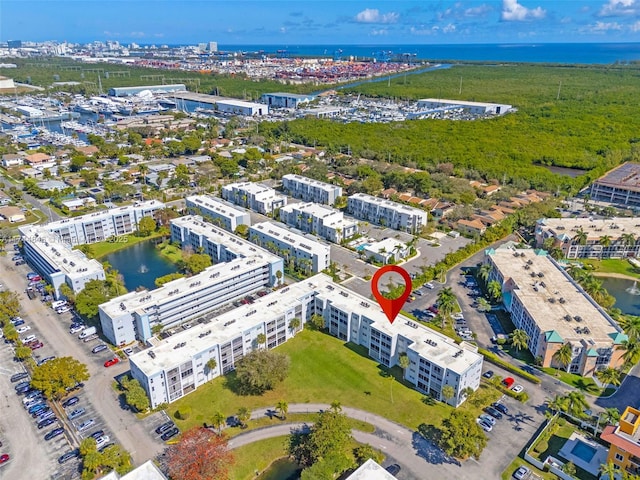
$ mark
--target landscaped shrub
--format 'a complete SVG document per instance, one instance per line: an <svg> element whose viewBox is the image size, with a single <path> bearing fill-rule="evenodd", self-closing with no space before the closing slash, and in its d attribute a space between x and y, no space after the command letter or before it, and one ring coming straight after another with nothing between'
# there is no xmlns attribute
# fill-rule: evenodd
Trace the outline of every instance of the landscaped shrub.
<svg viewBox="0 0 640 480"><path fill-rule="evenodd" d="M189 406L184 406L177 410L176 409L175 416L176 418L182 420L186 420L190 417L192 410L193 409Z"/></svg>
<svg viewBox="0 0 640 480"><path fill-rule="evenodd" d="M537 384L541 384L541 379L503 360L490 351L480 348L479 347L478 352L484 356L486 360L499 366L519 376Z"/></svg>
<svg viewBox="0 0 640 480"><path fill-rule="evenodd" d="M548 445L547 441L542 440L538 442L538 444L534 447L534 451L537 453L541 453L544 452L548 449Z"/></svg>

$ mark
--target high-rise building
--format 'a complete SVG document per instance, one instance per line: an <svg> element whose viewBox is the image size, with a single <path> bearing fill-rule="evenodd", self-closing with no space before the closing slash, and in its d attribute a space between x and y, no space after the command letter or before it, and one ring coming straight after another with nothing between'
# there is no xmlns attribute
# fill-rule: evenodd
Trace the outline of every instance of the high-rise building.
<svg viewBox="0 0 640 480"><path fill-rule="evenodd" d="M208 48L209 52L217 52L218 50L218 46L217 42L210 41L208 45Z"/></svg>

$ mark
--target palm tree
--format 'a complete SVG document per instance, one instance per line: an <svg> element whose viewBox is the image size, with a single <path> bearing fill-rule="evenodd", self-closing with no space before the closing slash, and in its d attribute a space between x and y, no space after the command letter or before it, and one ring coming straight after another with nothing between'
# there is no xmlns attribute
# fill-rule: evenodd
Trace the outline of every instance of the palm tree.
<svg viewBox="0 0 640 480"><path fill-rule="evenodd" d="M583 393L575 390L570 392L564 397L566 398L567 412L568 413L576 417L580 417L584 415L584 411L589 408L589 405L585 398Z"/></svg>
<svg viewBox="0 0 640 480"><path fill-rule="evenodd" d="M615 480L618 470L613 462L609 460L609 462L605 464L601 464L599 469L600 473L600 478L608 480Z"/></svg>
<svg viewBox="0 0 640 480"><path fill-rule="evenodd" d="M455 396L455 388L450 385L446 385L442 387L441 393L442 397L447 401Z"/></svg>
<svg viewBox="0 0 640 480"><path fill-rule="evenodd" d="M455 310L457 301L455 295L450 287L444 287L438 294L438 307L440 314L446 317L450 316Z"/></svg>
<svg viewBox="0 0 640 480"><path fill-rule="evenodd" d="M610 407L612 408L606 408L604 412L604 419L607 424L616 425L620 418L620 413L618 409L614 407Z"/></svg>
<svg viewBox="0 0 640 480"><path fill-rule="evenodd" d="M553 354L552 359L557 363L563 366L565 371L571 362L573 358L573 350L571 344L567 342L559 349Z"/></svg>
<svg viewBox="0 0 640 480"><path fill-rule="evenodd" d="M149 169L149 167L145 164L142 164L138 165L138 170L141 176L142 176L143 182L146 186L146 174L148 173Z"/></svg>
<svg viewBox="0 0 640 480"><path fill-rule="evenodd" d="M611 236L607 235L604 235L599 238L599 244L603 246L603 247L607 247L611 245L612 241Z"/></svg>
<svg viewBox="0 0 640 480"><path fill-rule="evenodd" d="M528 349L528 344L529 336L523 329L517 329L513 331L511 337L511 341L512 345L515 349L519 351L522 349Z"/></svg>
<svg viewBox="0 0 640 480"><path fill-rule="evenodd" d="M280 400L276 405L276 410L280 412L280 414L281 420L285 420L288 412L288 403L284 400Z"/></svg>
<svg viewBox="0 0 640 480"><path fill-rule="evenodd" d="M619 350L624 350L622 357L626 364L631 365L635 365L640 359L640 340L633 338L629 338L628 340L624 340L617 348Z"/></svg>
<svg viewBox="0 0 640 480"><path fill-rule="evenodd" d="M293 334L294 336L301 324L301 322L299 318L293 318L289 323L290 329L292 330Z"/></svg>
<svg viewBox="0 0 640 480"><path fill-rule="evenodd" d="M628 233L622 234L620 238L623 244L628 247L632 247L636 244L636 239L633 233L629 232L631 233Z"/></svg>
<svg viewBox="0 0 640 480"><path fill-rule="evenodd" d="M566 408L566 398L559 395L557 393L552 400L546 399L547 406L552 412L556 413L560 411L564 411Z"/></svg>
<svg viewBox="0 0 640 480"><path fill-rule="evenodd" d="M621 315L616 319L619 324L624 330L628 337L635 340L640 338L640 317L636 316L628 315Z"/></svg>
<svg viewBox="0 0 640 480"><path fill-rule="evenodd" d="M489 302L483 297L478 298L478 309L481 311L486 312L490 310L491 310L491 306Z"/></svg>
<svg viewBox="0 0 640 480"><path fill-rule="evenodd" d="M245 407L240 407L236 415L238 420L239 421L242 428L246 428L246 422L250 419L251 415L249 409Z"/></svg>
<svg viewBox="0 0 640 480"><path fill-rule="evenodd" d="M261 333L256 336L256 342L259 344L257 345L262 345L266 343L266 335L262 333Z"/></svg>
<svg viewBox="0 0 640 480"><path fill-rule="evenodd" d="M486 285L486 283L489 277L489 275L492 269L491 265L487 263L485 263L479 267L477 275Z"/></svg>
<svg viewBox="0 0 640 480"><path fill-rule="evenodd" d="M225 422L226 421L224 416L221 412L217 411L212 415L212 418L211 420L214 427L218 429L218 434L221 434L222 428L224 426Z"/></svg>
<svg viewBox="0 0 640 480"><path fill-rule="evenodd" d="M599 381L606 385L619 386L621 383L621 371L614 368L609 367L601 370L598 370L595 374Z"/></svg>
<svg viewBox="0 0 640 480"><path fill-rule="evenodd" d="M580 245L586 245L587 241L587 233L582 230L582 228L580 228L576 233L573 238L572 241Z"/></svg>
<svg viewBox="0 0 640 480"><path fill-rule="evenodd" d="M398 360L398 364L403 370L403 374L406 374L406 369L409 367L410 363L409 359L406 353L404 353L399 356Z"/></svg>
<svg viewBox="0 0 640 480"><path fill-rule="evenodd" d="M502 288L501 284L497 281L493 280L489 282L487 286L487 290L491 298L496 302L500 301L502 297Z"/></svg>
<svg viewBox="0 0 640 480"><path fill-rule="evenodd" d="M214 358L210 358L206 363L205 365L209 372L210 373L215 370L216 370L217 366L217 362Z"/></svg>
<svg viewBox="0 0 640 480"><path fill-rule="evenodd" d="M338 401L333 401L330 406L330 410L331 410L336 413L338 413L342 411L342 407L340 402Z"/></svg>

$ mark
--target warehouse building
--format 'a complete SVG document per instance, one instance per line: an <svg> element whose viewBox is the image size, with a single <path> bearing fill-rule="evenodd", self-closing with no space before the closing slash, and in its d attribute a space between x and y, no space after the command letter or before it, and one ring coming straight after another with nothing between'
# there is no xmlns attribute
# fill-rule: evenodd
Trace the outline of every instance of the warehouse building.
<svg viewBox="0 0 640 480"><path fill-rule="evenodd" d="M91 280L105 280L105 273L101 263L94 259L89 259L81 251L72 249L71 245L65 242L56 234L48 231L47 226L30 225L19 228L23 244L24 258L32 268L38 272L43 279L53 287L53 294L56 299L61 298L60 287L65 284L69 286L74 293L78 293L84 288L86 283Z"/></svg>
<svg viewBox="0 0 640 480"><path fill-rule="evenodd" d="M425 211L404 205L399 203L362 193L357 193L348 197L347 211L355 217L379 225L398 230L406 231L412 233L418 233L427 223L427 214Z"/></svg>
<svg viewBox="0 0 640 480"><path fill-rule="evenodd" d="M336 199L342 195L342 187L312 179L300 175L292 174L287 174L282 177L282 185L285 192L290 195L296 198L302 199L303 201L331 205L335 203Z"/></svg>
<svg viewBox="0 0 640 480"><path fill-rule="evenodd" d="M328 268L330 263L330 246L294 233L288 229L275 223L269 222L263 222L250 227L249 232L249 239L254 243L285 257L289 261L298 269L308 274L319 272Z"/></svg>
<svg viewBox="0 0 640 480"><path fill-rule="evenodd" d="M136 95L144 91L149 91L153 93L168 93L186 91L186 86L183 84L172 84L168 85L154 85L146 86L124 87L118 87L110 88L108 92L108 96L123 97Z"/></svg>
<svg viewBox="0 0 640 480"><path fill-rule="evenodd" d="M216 110L221 112L235 115L250 116L263 116L269 114L269 107L266 105L261 103L257 103L225 98L225 99L220 98L215 101Z"/></svg>
<svg viewBox="0 0 640 480"><path fill-rule="evenodd" d="M266 93L261 96L261 101L265 103L270 107L277 108L298 108L299 105L311 102L317 97L312 95L285 93L277 92L279 93Z"/></svg>
<svg viewBox="0 0 640 480"><path fill-rule="evenodd" d="M456 344L452 339L399 315L392 326L377 304L335 283L326 274L320 274L259 298L253 304L243 305L159 342L150 348L130 357L132 376L140 382L150 398L152 409L163 403L170 403L193 391L213 378L233 370L237 361L253 350L261 347L258 343L258 335L266 335L266 348L274 348L292 338L314 314L322 315L329 332L339 338L365 347L370 357L387 368L397 365L400 357L406 354L410 362L405 374L406 380L421 392L456 407L465 401L468 388L475 390L479 387L483 361L475 346L466 343ZM443 386L452 386L455 392L453 398L445 398L442 394ZM216 367L211 369L206 366L210 359L215 360Z"/></svg>
<svg viewBox="0 0 640 480"><path fill-rule="evenodd" d="M276 285L283 272L283 260L239 237L204 221L199 216L186 216L171 221L172 241L209 255L216 264L191 277L174 280L152 291L135 291L113 299L99 306L99 314L104 336L115 345L122 345L151 338L153 326L168 327L209 315L215 310L258 290Z"/></svg>
<svg viewBox="0 0 640 480"><path fill-rule="evenodd" d="M636 208L640 207L640 163L627 162L608 172L593 183L590 189L590 196L592 200L608 202L612 203Z"/></svg>
<svg viewBox="0 0 640 480"><path fill-rule="evenodd" d="M505 114L512 109L512 105L458 100L428 98L424 99L418 100L417 105L419 109L427 109L429 110L447 107L452 108L460 108L474 115L501 115Z"/></svg>
<svg viewBox="0 0 640 480"><path fill-rule="evenodd" d="M249 182L239 182L226 185L222 188L222 198L242 207L250 209L264 215L271 215L275 210L284 206L287 204L287 197L278 193L273 189L260 184Z"/></svg>
<svg viewBox="0 0 640 480"><path fill-rule="evenodd" d="M560 218L546 218L538 220L535 231L536 246L542 248L547 242L562 250L564 257L572 259L581 258L617 258L638 257L640 253L640 224L637 218L631 217L623 217L614 219Z"/></svg>
<svg viewBox="0 0 640 480"><path fill-rule="evenodd" d="M542 250L500 248L486 250L485 262L492 266L487 281L497 281L502 287L503 302L516 328L524 330L528 336L528 348L534 357L539 359L543 367L563 368L568 372L590 377L597 371L608 367L619 368L624 363L622 357L623 351L616 349L627 337L618 325L555 261ZM572 348L572 359L568 366L560 365L553 355L567 342Z"/></svg>
<svg viewBox="0 0 640 480"><path fill-rule="evenodd" d="M345 219L343 212L315 203L293 203L281 208L279 212L281 221L288 225L296 228L302 231L316 235L334 243L339 243L346 239L350 238L358 233L358 222Z"/></svg>
<svg viewBox="0 0 640 480"><path fill-rule="evenodd" d="M186 207L190 213L200 215L208 221L218 225L230 232L234 232L239 225L245 225L250 226L251 222L249 212L232 206L215 197L204 195L192 196L186 198Z"/></svg>
<svg viewBox="0 0 640 480"><path fill-rule="evenodd" d="M46 224L44 228L60 237L62 242L72 245L87 244L99 242L112 238L132 233L137 230L139 221L146 216L153 216L157 211L166 208L163 203L155 200L151 200L122 207L113 208L77 217L69 218Z"/></svg>

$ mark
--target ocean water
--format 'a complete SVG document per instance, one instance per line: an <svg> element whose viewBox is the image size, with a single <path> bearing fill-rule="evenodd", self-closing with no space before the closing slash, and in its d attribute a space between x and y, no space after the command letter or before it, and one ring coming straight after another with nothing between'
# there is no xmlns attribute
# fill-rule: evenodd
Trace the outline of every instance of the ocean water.
<svg viewBox="0 0 640 480"><path fill-rule="evenodd" d="M576 64L612 64L618 62L640 61L640 43L576 43L562 44L541 43L539 44L466 44L442 45L310 45L219 45L220 51L232 51L276 53L282 56L334 56L346 59L351 56L383 59L415 59L441 61L451 60L501 62L522 62Z"/></svg>

